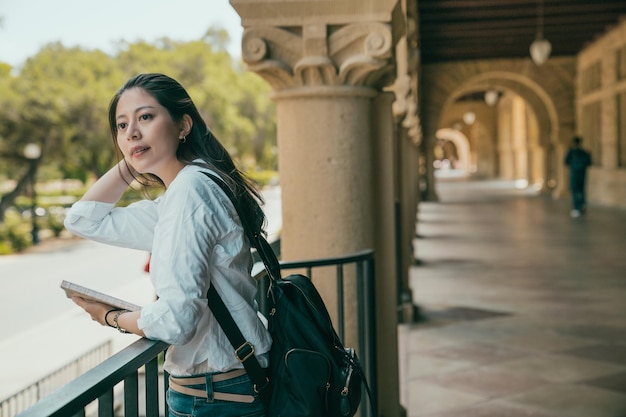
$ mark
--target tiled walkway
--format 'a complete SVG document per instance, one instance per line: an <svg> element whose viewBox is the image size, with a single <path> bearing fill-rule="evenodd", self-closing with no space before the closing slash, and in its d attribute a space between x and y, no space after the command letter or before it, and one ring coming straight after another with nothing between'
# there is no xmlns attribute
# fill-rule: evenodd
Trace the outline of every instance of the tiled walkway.
<svg viewBox="0 0 626 417"><path fill-rule="evenodd" d="M416 254L421 264L411 269L411 284L415 301L429 320L400 327L402 402L410 417L626 417L626 210L590 206L587 217L570 219L568 201L558 201L509 188L511 183L441 179L439 183L440 203L421 203L418 215Z"/></svg>

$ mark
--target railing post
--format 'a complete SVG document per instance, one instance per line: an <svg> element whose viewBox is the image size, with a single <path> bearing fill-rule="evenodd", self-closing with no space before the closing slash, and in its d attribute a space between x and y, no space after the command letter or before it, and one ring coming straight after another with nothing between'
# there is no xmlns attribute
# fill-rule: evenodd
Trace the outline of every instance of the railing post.
<svg viewBox="0 0 626 417"><path fill-rule="evenodd" d="M144 378L146 409L146 417L159 417L159 380L158 357L145 364L145 373Z"/></svg>
<svg viewBox="0 0 626 417"><path fill-rule="evenodd" d="M138 390L138 374L135 370L135 372L128 375L124 380L124 407L125 417L139 417L138 398L139 397Z"/></svg>
<svg viewBox="0 0 626 417"><path fill-rule="evenodd" d="M378 391L377 384L377 361L376 340L377 336L376 331L376 304L375 281L375 259L373 255L366 262L367 267L365 277L365 283L367 290L364 296L365 311L367 312L366 338L367 342L367 348L365 349L367 365L368 379L374 397L375 399ZM377 407L377 403L373 406Z"/></svg>
<svg viewBox="0 0 626 417"><path fill-rule="evenodd" d="M114 400L113 387L111 387L103 394L98 398L98 417L114 417Z"/></svg>
<svg viewBox="0 0 626 417"><path fill-rule="evenodd" d="M345 323L344 292L343 265L343 264L338 265L336 270L337 276L336 290L337 292L337 301L338 333L341 340L343 340L345 336Z"/></svg>

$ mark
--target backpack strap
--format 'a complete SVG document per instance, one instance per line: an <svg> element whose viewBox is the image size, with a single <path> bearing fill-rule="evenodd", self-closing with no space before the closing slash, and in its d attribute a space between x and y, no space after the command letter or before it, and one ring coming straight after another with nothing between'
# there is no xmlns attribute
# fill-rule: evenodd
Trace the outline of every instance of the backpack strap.
<svg viewBox="0 0 626 417"><path fill-rule="evenodd" d="M212 284L207 292L208 305L235 350L235 355L244 367L254 385L254 390L261 395L269 385L269 379L265 371L260 365L254 353L254 346L249 342L244 337L225 304L213 285ZM204 172L204 174L213 179L216 184L219 185L229 198L237 210L237 205L232 191L222 179L210 173ZM271 248L263 236L256 234L255 238L265 243L264 250L269 250L273 254ZM260 253L265 262L266 258L270 259L269 255ZM276 268L279 270L279 265L275 255L274 256ZM244 218L239 214L240 219L244 222ZM244 230L249 231L244 223ZM266 267L271 276L267 263Z"/></svg>
<svg viewBox="0 0 626 417"><path fill-rule="evenodd" d="M269 379L264 369L262 368L255 355L254 346L246 340L240 330L226 306L212 284L207 293L208 303L209 307L235 350L235 356L241 362L254 385L255 392L262 394L269 384Z"/></svg>
<svg viewBox="0 0 626 417"><path fill-rule="evenodd" d="M261 233L255 230L250 226L247 218L243 216L239 209L237 200L233 192L223 179L216 175L205 171L201 172L210 178L220 187L230 200L238 214L245 232L251 244L257 251L266 269L271 280L281 279L280 265L276 256L270 245Z"/></svg>

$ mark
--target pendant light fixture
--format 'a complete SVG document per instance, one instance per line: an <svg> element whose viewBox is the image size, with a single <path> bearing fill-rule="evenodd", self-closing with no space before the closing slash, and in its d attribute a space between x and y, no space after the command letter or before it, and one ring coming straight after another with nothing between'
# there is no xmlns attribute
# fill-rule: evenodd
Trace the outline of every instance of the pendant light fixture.
<svg viewBox="0 0 626 417"><path fill-rule="evenodd" d="M544 6L543 0L538 0L537 27L536 36L534 41L530 46L530 54L533 61L536 65L541 65L546 62L551 52L551 43L547 40L543 38L543 24Z"/></svg>
<svg viewBox="0 0 626 417"><path fill-rule="evenodd" d="M468 111L464 113L462 117L465 124L469 126L470 126L474 123L476 119L476 115L475 113L471 111Z"/></svg>
<svg viewBox="0 0 626 417"><path fill-rule="evenodd" d="M484 97L485 102L488 106L493 107L498 101L499 97L499 93L496 89L490 88L485 92Z"/></svg>

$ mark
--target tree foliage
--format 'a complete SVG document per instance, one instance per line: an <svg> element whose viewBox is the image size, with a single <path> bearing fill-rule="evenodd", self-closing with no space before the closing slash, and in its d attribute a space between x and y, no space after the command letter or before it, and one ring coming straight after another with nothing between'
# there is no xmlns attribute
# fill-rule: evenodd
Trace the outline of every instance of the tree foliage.
<svg viewBox="0 0 626 417"><path fill-rule="evenodd" d="M133 43L119 42L115 55L108 55L101 51L65 47L60 43L49 43L17 70L0 61L0 179L15 179L17 184L23 183L29 167L23 155L24 145L34 142L41 147L42 153L35 167L39 179L75 178L85 180L89 177L100 177L116 160L107 120L107 110L110 99L125 80L141 72L162 72L178 80L186 87L211 129L246 169L275 169L275 109L269 98L269 87L257 76L244 70L226 51L228 36L225 30L210 28L200 40L181 42L164 38L152 43L141 41ZM0 202L0 222L2 217L4 202Z"/></svg>

